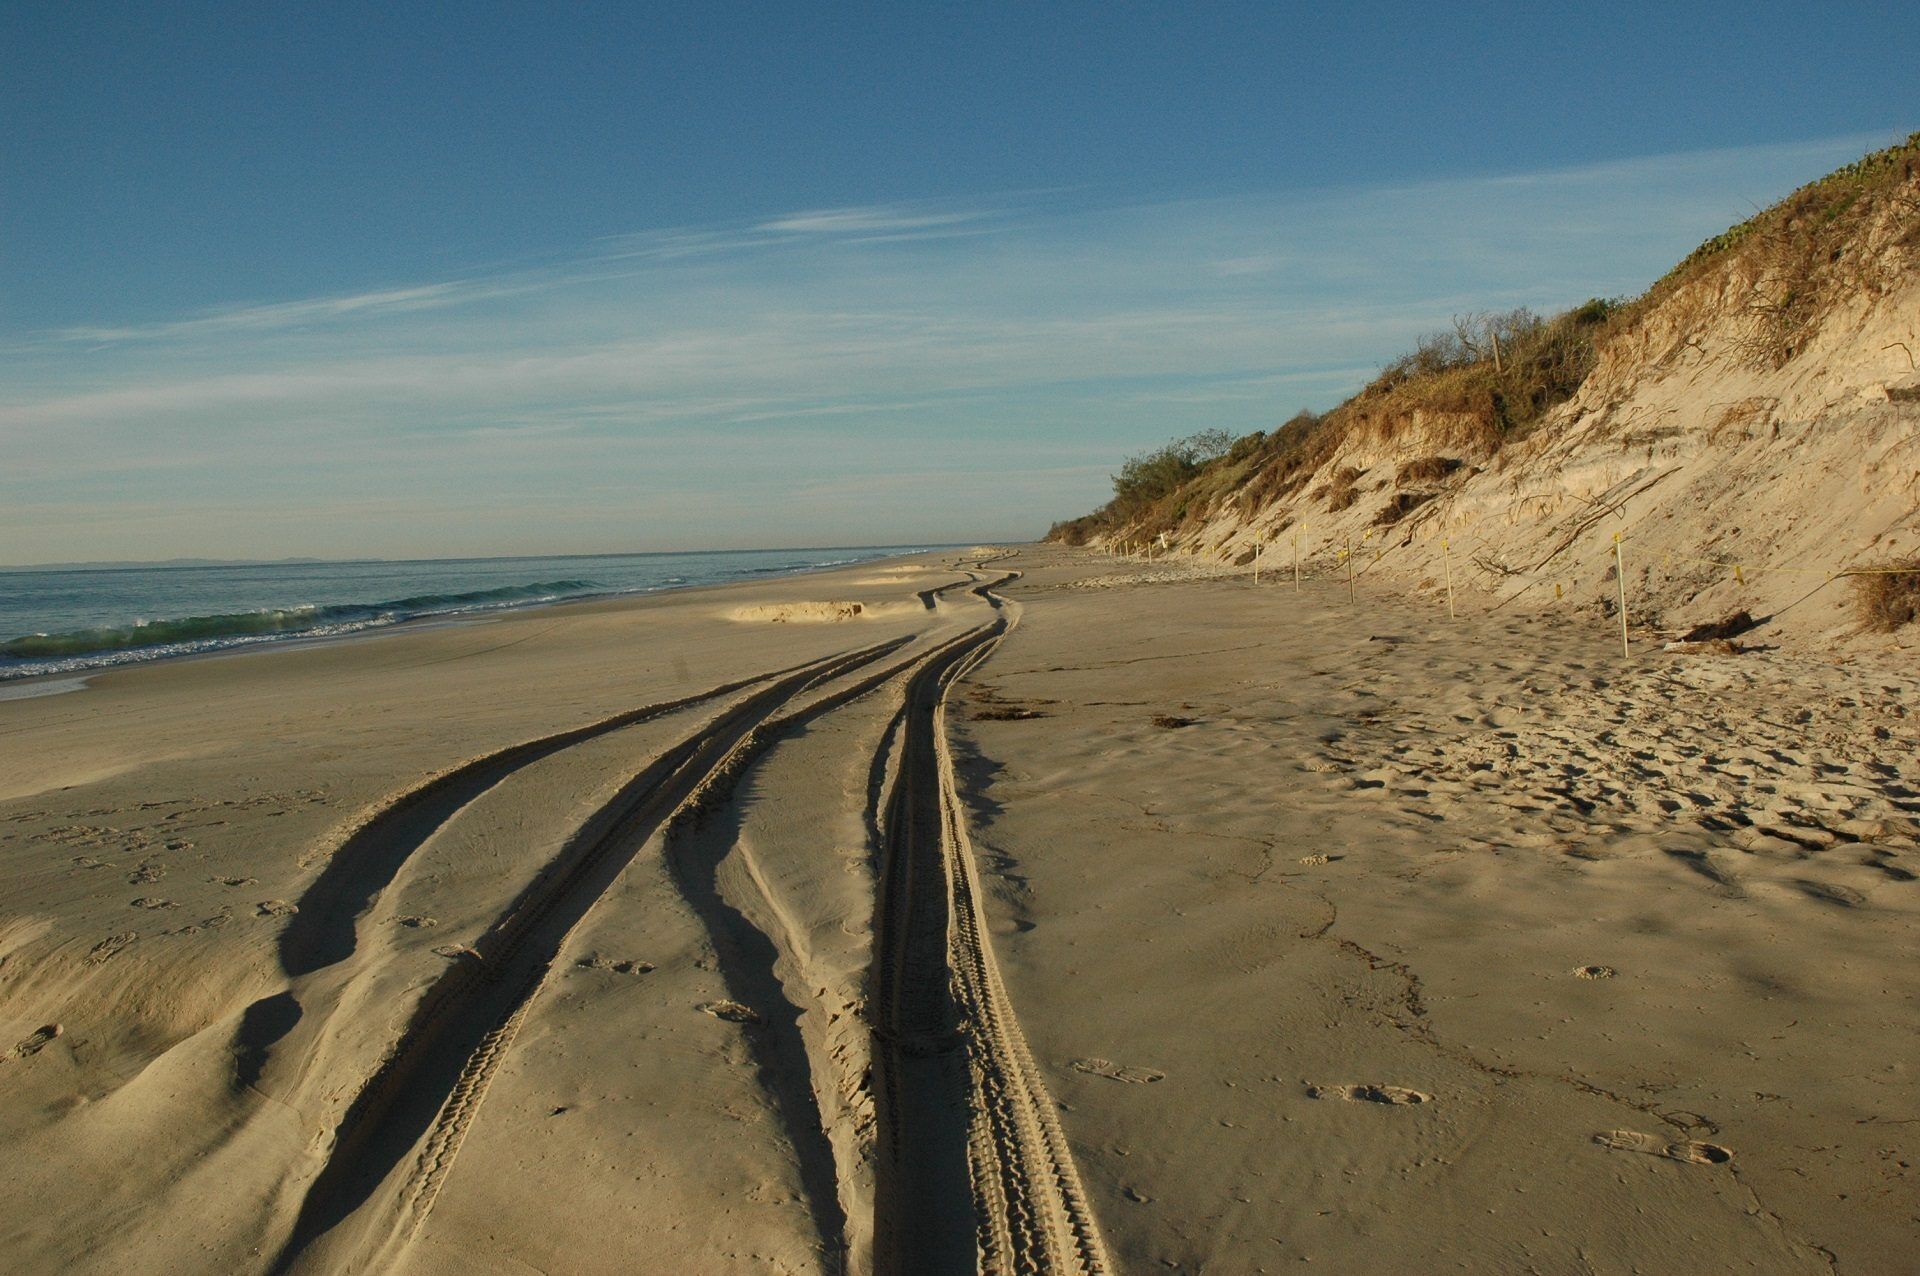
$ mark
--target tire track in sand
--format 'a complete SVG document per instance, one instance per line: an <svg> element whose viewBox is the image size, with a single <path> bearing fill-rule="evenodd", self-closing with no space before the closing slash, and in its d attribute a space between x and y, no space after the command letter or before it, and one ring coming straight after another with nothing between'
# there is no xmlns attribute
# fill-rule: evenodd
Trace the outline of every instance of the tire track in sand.
<svg viewBox="0 0 1920 1276"><path fill-rule="evenodd" d="M383 1064L365 1081L336 1128L331 1154L310 1187L274 1271L387 1269L428 1211L495 1071L568 935L654 832L780 707L809 688L878 660L912 640L901 638L802 666L751 695L657 758L587 822L474 947L472 957L449 970L425 996ZM422 1150L396 1183L388 1184L416 1146Z"/></svg>
<svg viewBox="0 0 1920 1276"><path fill-rule="evenodd" d="M499 749L446 770L385 801L358 824L327 857L326 866L296 901L297 909L279 938L279 955L285 975L298 977L345 960L356 951L358 922L420 846L452 816L517 771L573 745L720 697L809 666L793 666L726 683L693 695L640 707L582 726Z"/></svg>
<svg viewBox="0 0 1920 1276"><path fill-rule="evenodd" d="M912 672L979 638L984 627L952 637L859 677L755 728L723 768L717 769L670 821L666 855L682 896L707 929L729 997L753 1010L755 1028L742 1036L755 1061L759 1084L781 1123L794 1154L828 1272L865 1271L871 1235L870 1168L857 1149L871 1146L870 1126L864 1140L857 1096L871 1090L863 1065L847 1072L845 1060L814 1060L802 1025L803 1003L819 1010L810 979L790 990L779 972L783 958L806 968L805 923L787 908L741 835L746 807L734 796L757 764L854 702L894 683L888 723L896 722ZM723 882L721 865L734 856L744 879L730 890ZM874 852L878 852L877 824L869 824ZM758 924L747 913L755 905L763 918ZM837 1145L836 1134L851 1140Z"/></svg>
<svg viewBox="0 0 1920 1276"><path fill-rule="evenodd" d="M1105 1273L1113 1270L1043 1078L1030 1052L997 968L980 902L981 889L946 735L946 700L951 686L987 658L1018 617L1005 609L999 619L931 658L913 677L896 731L898 766L886 805L879 923L876 936L872 1005L879 1112L875 1222L876 1270L884 1276L954 1273ZM970 590L998 609L1004 605L991 591L1013 575Z"/></svg>

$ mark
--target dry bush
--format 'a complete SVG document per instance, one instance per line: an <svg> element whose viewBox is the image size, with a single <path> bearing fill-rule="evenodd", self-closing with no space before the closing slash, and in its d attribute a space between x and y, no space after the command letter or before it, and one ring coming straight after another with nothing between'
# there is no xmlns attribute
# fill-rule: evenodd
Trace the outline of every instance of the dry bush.
<svg viewBox="0 0 1920 1276"><path fill-rule="evenodd" d="M1395 486L1405 486L1411 483L1429 483L1441 481L1460 468L1465 463L1458 459L1434 455L1407 462L1399 467L1395 476Z"/></svg>
<svg viewBox="0 0 1920 1276"><path fill-rule="evenodd" d="M1754 618L1748 610L1742 609L1731 613L1717 621L1704 623L1693 626L1682 635L1679 641L1689 643L1703 643L1729 640L1758 627L1762 622Z"/></svg>
<svg viewBox="0 0 1920 1276"><path fill-rule="evenodd" d="M1892 217L1893 243L1908 247L1920 242L1920 205L1910 195L1920 172L1920 132L1902 144L1869 155L1793 192L1774 206L1706 242L1648 292L1648 301L1667 294L1681 283L1700 274L1711 261L1739 267L1751 281L1745 306L1746 328L1736 342L1737 351L1755 366L1778 369L1804 350L1836 303L1859 293L1880 291L1890 283L1886 266L1873 261L1874 227Z"/></svg>
<svg viewBox="0 0 1920 1276"><path fill-rule="evenodd" d="M1875 565L1851 577L1855 591L1854 603L1857 617L1867 629L1888 633L1920 619L1920 556Z"/></svg>
<svg viewBox="0 0 1920 1276"><path fill-rule="evenodd" d="M1044 539L1073 547L1084 546L1095 532L1100 529L1097 519L1091 515L1055 522Z"/></svg>
<svg viewBox="0 0 1920 1276"><path fill-rule="evenodd" d="M1426 492L1397 492L1388 501L1371 522L1375 526L1384 526L1396 523L1406 515L1423 504L1435 498L1436 493Z"/></svg>
<svg viewBox="0 0 1920 1276"><path fill-rule="evenodd" d="M1329 481L1315 494L1325 498L1330 512L1339 512L1351 507L1358 499L1357 481L1365 471L1352 466L1342 466L1331 475Z"/></svg>

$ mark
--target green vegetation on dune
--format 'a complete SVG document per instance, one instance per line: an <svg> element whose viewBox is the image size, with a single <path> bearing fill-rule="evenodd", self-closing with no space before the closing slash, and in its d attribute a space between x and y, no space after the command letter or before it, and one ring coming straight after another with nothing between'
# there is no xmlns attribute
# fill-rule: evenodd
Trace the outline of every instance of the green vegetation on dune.
<svg viewBox="0 0 1920 1276"><path fill-rule="evenodd" d="M1054 524L1047 538L1073 544L1117 534L1132 540L1190 528L1231 504L1247 515L1306 490L1358 430L1388 440L1416 428L1459 449L1485 455L1532 431L1557 407L1575 396L1611 341L1639 330L1658 307L1712 271L1739 272L1746 290L1739 353L1757 367L1780 367L1796 357L1839 297L1891 286L1881 248L1920 249L1920 200L1912 195L1920 170L1920 132L1896 146L1874 153L1805 186L1753 217L1708 240L1636 299L1594 299L1546 319L1528 310L1462 316L1448 330L1427 335L1356 394L1323 415L1304 410L1277 428L1232 440L1225 431L1207 431L1128 458L1114 478L1113 500L1088 515ZM1396 487L1432 487L1463 468L1458 458L1432 456L1396 474ZM1340 471L1312 490L1338 510L1358 475ZM1396 498L1388 507L1403 514L1424 498L1418 490Z"/></svg>

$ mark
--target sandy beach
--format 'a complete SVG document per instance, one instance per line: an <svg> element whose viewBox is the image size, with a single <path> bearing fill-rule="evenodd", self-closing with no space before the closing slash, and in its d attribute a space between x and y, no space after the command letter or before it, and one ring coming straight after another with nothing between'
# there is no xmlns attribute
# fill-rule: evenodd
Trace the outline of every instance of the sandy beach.
<svg viewBox="0 0 1920 1276"><path fill-rule="evenodd" d="M1340 584L1029 546L939 554L782 580L516 612L479 622L113 671L79 691L0 703L0 1147L12 1167L0 1249L6 1270L451 1273L1145 1271L1894 1272L1913 1254L1920 850L1918 675L1889 655L1620 647L1607 622L1464 599L1454 622L1429 597Z"/></svg>

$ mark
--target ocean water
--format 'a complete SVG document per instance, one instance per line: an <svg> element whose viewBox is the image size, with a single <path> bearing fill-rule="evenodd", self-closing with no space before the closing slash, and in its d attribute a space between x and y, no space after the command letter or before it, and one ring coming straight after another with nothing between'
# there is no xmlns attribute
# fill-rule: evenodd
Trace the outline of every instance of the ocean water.
<svg viewBox="0 0 1920 1276"><path fill-rule="evenodd" d="M0 570L0 680L75 672L171 656L275 642L350 634L426 617L453 617L574 599L625 595L806 572L935 548L931 545L578 556L254 564L219 566L154 566L53 570Z"/></svg>

